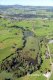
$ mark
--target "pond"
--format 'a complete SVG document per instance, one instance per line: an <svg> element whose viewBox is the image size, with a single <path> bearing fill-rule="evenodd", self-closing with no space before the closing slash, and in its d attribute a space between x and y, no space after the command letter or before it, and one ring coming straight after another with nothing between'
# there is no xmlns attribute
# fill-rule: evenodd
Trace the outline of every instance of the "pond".
<svg viewBox="0 0 53 80"><path fill-rule="evenodd" d="M49 40L48 44L49 42L49 44L53 43L53 40Z"/></svg>

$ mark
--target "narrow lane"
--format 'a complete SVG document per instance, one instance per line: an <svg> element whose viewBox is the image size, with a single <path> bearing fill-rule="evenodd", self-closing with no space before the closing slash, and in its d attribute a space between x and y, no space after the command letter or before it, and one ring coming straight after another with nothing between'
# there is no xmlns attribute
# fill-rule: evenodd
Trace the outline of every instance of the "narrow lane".
<svg viewBox="0 0 53 80"><path fill-rule="evenodd" d="M47 47L49 54L50 58L51 70L50 76L46 79L49 80L50 80L51 74L52 76L53 69L53 65L51 55L50 50L48 45L47 43Z"/></svg>

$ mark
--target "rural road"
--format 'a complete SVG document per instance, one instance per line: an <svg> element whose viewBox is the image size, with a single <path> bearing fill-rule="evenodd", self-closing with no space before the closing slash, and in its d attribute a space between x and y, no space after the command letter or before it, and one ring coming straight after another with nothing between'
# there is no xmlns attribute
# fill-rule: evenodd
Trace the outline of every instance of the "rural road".
<svg viewBox="0 0 53 80"><path fill-rule="evenodd" d="M51 55L50 50L48 44L47 45L47 49L49 53L50 59L51 69L50 76L47 77L47 80L50 80L50 78L53 72L53 65Z"/></svg>

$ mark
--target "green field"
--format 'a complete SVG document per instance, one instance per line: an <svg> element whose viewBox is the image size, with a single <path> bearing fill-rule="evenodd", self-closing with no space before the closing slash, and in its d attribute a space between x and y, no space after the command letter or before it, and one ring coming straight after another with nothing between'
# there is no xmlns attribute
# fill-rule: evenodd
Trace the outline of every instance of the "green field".
<svg viewBox="0 0 53 80"><path fill-rule="evenodd" d="M25 19L25 18L21 20L15 20L15 19L13 20L6 18L1 17L0 20L0 80L9 80L7 79L14 80L47 80L47 78L42 74L49 72L47 71L51 72L51 68L50 57L46 56L49 54L45 51L48 51L47 45L47 43L49 47L50 51L51 59L52 57L52 63L53 61L53 43L51 44L48 44L48 40L53 39L53 18L50 18L50 16L53 15L53 12L48 12L45 10L41 10L34 11L30 12L32 11L27 12L29 11L20 10L10 9L5 10L7 11L12 11L14 14L14 10L17 14L25 13L23 14L29 14L33 12L34 14L36 13L38 15L45 15L49 17L49 18L35 18ZM50 78L50 80L53 80L53 71ZM4 15L0 15L1 16L2 16Z"/></svg>

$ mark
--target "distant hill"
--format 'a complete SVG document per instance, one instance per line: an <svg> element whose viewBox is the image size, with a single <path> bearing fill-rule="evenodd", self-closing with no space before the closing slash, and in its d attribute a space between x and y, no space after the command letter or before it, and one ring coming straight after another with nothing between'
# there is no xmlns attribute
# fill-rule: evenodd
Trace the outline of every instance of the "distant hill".
<svg viewBox="0 0 53 80"><path fill-rule="evenodd" d="M4 9L11 8L24 9L28 10L27 9L33 10L42 9L44 10L45 9L49 10L47 9L52 10L53 10L53 6L29 6L17 5L0 5L0 9Z"/></svg>

